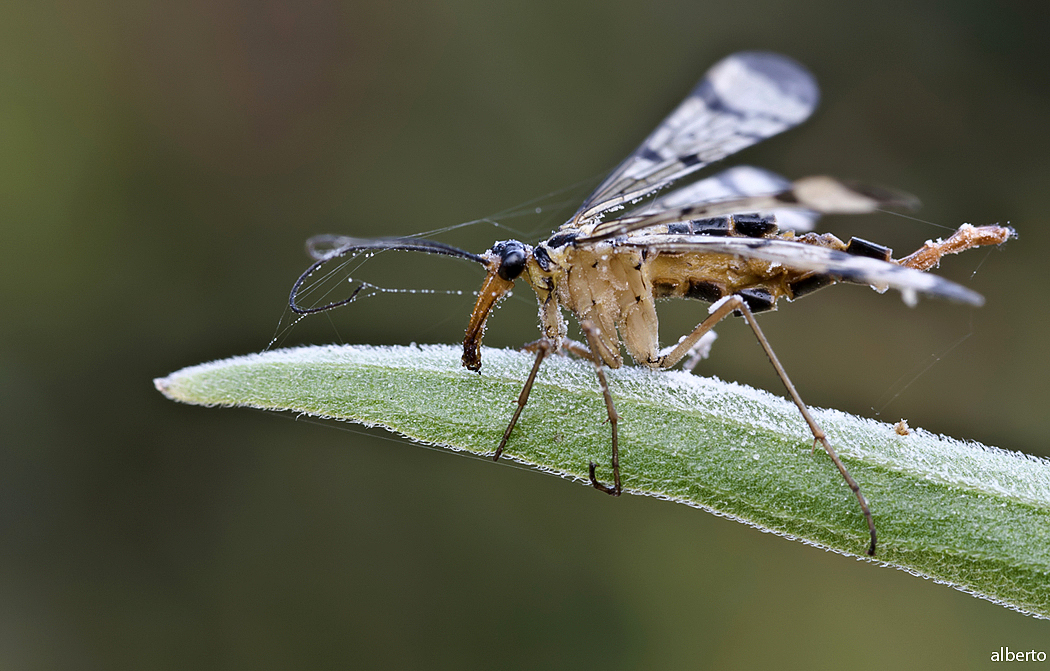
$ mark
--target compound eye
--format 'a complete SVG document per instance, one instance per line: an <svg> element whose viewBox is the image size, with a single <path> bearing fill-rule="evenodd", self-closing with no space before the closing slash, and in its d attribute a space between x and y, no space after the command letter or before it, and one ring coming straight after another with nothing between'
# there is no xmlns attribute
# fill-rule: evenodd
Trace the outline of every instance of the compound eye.
<svg viewBox="0 0 1050 671"><path fill-rule="evenodd" d="M527 251L522 243L514 241L509 241L499 250L500 256L500 264L497 272L501 278L508 281L512 281L522 274L525 268L528 257Z"/></svg>

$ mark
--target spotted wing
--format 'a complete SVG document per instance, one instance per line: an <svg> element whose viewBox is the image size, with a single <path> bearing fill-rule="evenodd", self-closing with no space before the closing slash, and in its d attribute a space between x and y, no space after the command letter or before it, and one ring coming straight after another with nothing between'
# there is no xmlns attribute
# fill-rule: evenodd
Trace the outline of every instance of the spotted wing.
<svg viewBox="0 0 1050 671"><path fill-rule="evenodd" d="M853 255L842 251L794 241L771 238L717 237L698 235L676 235L654 234L632 236L622 244L644 248L650 253L684 254L693 253L717 253L764 260L802 271L812 271L830 276L833 280L869 285L881 292L891 288L902 292L906 301L912 303L917 293L980 306L985 301L980 294L941 277L870 257Z"/></svg>
<svg viewBox="0 0 1050 671"><path fill-rule="evenodd" d="M715 64L687 97L620 166L615 169L587 199L567 226L576 226L607 211L640 198L688 174L800 123L812 113L819 99L819 91L813 76L797 62L780 55L764 52L741 52L729 56Z"/></svg>
<svg viewBox="0 0 1050 671"><path fill-rule="evenodd" d="M627 217L634 217L683 208L698 204L773 194L789 190L792 185L789 180L773 172L752 166L736 166L704 179L674 190L629 213ZM821 213L810 210L779 208L763 214L773 214L780 229L801 232L812 231Z"/></svg>
<svg viewBox="0 0 1050 671"><path fill-rule="evenodd" d="M642 214L611 220L597 225L587 235L577 238L577 243L600 241L659 226L723 215L750 212L768 212L783 209L798 209L824 214L854 214L869 213L883 208L914 209L919 205L917 199L909 194L879 187L851 182L825 176L812 176L791 182L788 188L778 192L759 195L747 195L720 200L673 207L648 213L647 207Z"/></svg>

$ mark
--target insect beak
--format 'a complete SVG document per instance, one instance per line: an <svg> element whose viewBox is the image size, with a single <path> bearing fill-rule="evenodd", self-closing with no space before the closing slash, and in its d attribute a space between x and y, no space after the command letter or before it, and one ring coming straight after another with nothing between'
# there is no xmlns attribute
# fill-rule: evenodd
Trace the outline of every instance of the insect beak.
<svg viewBox="0 0 1050 671"><path fill-rule="evenodd" d="M498 301L510 292L514 285L514 281L503 279L498 272L498 262L491 265L477 298L465 336L462 363L468 369L477 372L481 367L481 355L480 348L486 321L489 314Z"/></svg>
<svg viewBox="0 0 1050 671"><path fill-rule="evenodd" d="M481 369L481 354L480 349L486 321L494 306L513 289L515 279L523 273L532 248L517 241L507 241L499 243L481 257L484 261L487 271L487 275L480 291L465 335L462 362L465 367L475 372Z"/></svg>

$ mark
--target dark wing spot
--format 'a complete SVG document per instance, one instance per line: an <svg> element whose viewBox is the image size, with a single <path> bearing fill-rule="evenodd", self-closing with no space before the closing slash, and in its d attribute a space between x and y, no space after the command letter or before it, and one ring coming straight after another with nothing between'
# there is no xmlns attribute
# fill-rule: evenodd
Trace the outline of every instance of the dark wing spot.
<svg viewBox="0 0 1050 671"><path fill-rule="evenodd" d="M733 223L735 232L740 235L747 237L760 238L765 238L777 233L778 229L774 216L762 216L758 214L740 214L733 216Z"/></svg>
<svg viewBox="0 0 1050 671"><path fill-rule="evenodd" d="M705 77L694 90L692 94L702 100L706 107L713 111L717 111L729 115L740 117L740 113L728 107L709 81Z"/></svg>
<svg viewBox="0 0 1050 671"><path fill-rule="evenodd" d="M645 147L638 153L638 157L654 163L661 163L664 159L660 154L649 147Z"/></svg>
<svg viewBox="0 0 1050 671"><path fill-rule="evenodd" d="M854 237L850 239L845 249L846 253L857 256L868 257L888 262L892 261L892 249L884 246Z"/></svg>
<svg viewBox="0 0 1050 671"><path fill-rule="evenodd" d="M687 235L693 233L689 223L674 223L668 225L668 234L675 235Z"/></svg>
<svg viewBox="0 0 1050 671"><path fill-rule="evenodd" d="M559 232L552 236L547 242L547 244L550 248L555 249L571 242L577 237L578 233L577 231L562 231L564 232Z"/></svg>
<svg viewBox="0 0 1050 671"><path fill-rule="evenodd" d="M713 236L728 236L730 232L730 221L728 217L715 217L695 220L691 222L691 229L693 234Z"/></svg>

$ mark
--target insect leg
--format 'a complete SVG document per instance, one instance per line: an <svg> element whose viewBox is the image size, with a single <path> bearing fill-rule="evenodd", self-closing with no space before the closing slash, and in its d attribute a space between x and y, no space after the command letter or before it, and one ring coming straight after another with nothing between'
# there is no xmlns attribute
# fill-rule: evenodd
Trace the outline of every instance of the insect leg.
<svg viewBox="0 0 1050 671"><path fill-rule="evenodd" d="M661 368L669 368L673 366L694 349L706 334L720 321L735 311L739 311L744 316L792 399L810 428L814 438L814 448L819 441L853 492L857 499L868 526L871 542L867 552L870 556L874 556L876 544L876 531L868 504L857 483L851 476L827 438L826 434L812 416L787 375L760 328L753 314L741 297L733 295L716 304L709 317L700 324L676 346L666 353L658 357L656 363Z"/></svg>
<svg viewBox="0 0 1050 671"><path fill-rule="evenodd" d="M567 338L563 338L561 344L562 349L575 355L580 358L588 360L593 360L592 351L585 345Z"/></svg>
<svg viewBox="0 0 1050 671"><path fill-rule="evenodd" d="M870 537L870 545L867 551L868 556L874 556L876 547L876 530L868 504L858 485L839 458L823 430L812 416L790 380L760 328L753 314L744 301L739 296L734 296L727 303L735 303L734 309L739 310L747 321L778 375L813 433L815 446L816 442L820 442L857 499L868 526Z"/></svg>
<svg viewBox="0 0 1050 671"><path fill-rule="evenodd" d="M688 352L689 356L683 364L683 370L693 372L700 362L709 357L710 351L713 344L717 338L717 334L712 330L704 334Z"/></svg>
<svg viewBox="0 0 1050 671"><path fill-rule="evenodd" d="M562 355L569 353L576 355L577 357L590 360L592 355L590 350L583 344L564 337L560 339L560 344L556 352ZM553 352L554 348L550 344L551 341L545 338L542 338L522 345L519 349L522 351L531 352L536 352L546 342Z"/></svg>
<svg viewBox="0 0 1050 671"><path fill-rule="evenodd" d="M655 363L656 367L665 369L672 367L688 354L702 352L695 363L690 359L690 370L706 355L705 348L709 349L714 337L712 330L717 324L734 311L738 309L737 304L743 304L743 300L736 296L732 296L712 305L713 309L708 317L674 347L666 350L657 357Z"/></svg>
<svg viewBox="0 0 1050 671"><path fill-rule="evenodd" d="M519 395L516 409L493 456L493 461L498 461L521 414L526 404L542 361L555 348L551 340L544 338L528 344L525 348L536 351L536 358L529 375Z"/></svg>
<svg viewBox="0 0 1050 671"><path fill-rule="evenodd" d="M618 431L617 427L619 416L616 410L607 381L603 371L601 361L596 353L598 338L600 332L597 326L589 320L583 320L580 325L586 336L591 350L581 352L573 348L574 353L591 360L595 366L596 372L602 391L608 415L608 420L611 426L611 441L612 445L611 464L615 484L611 486L600 483L595 475L596 465L593 461L589 463L589 473L590 481L593 487L613 496L619 496L621 492L621 482L619 468L618 443Z"/></svg>

